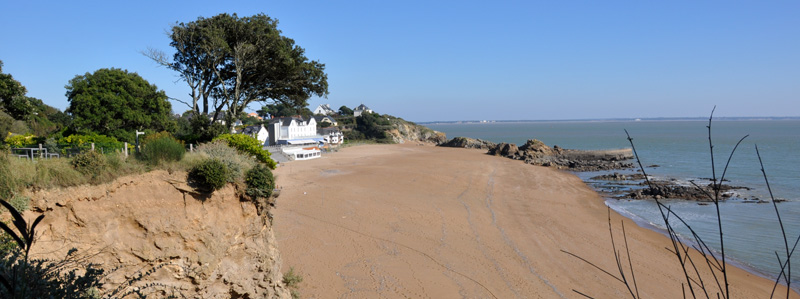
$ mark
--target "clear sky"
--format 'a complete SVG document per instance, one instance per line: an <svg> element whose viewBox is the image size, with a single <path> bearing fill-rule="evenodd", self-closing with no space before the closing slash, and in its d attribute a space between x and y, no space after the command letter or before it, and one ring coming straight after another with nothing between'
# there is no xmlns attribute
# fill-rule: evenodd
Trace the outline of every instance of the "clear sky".
<svg viewBox="0 0 800 299"><path fill-rule="evenodd" d="M151 46L172 55L166 32L177 22L187 22L225 12L246 16L262 12L280 21L279 28L305 50L308 57L326 64L330 96L308 100L312 109L321 103L352 107L364 103L377 112L399 116L411 121L456 120L540 120L601 118L690 117L707 115L713 105L718 105L716 116L800 116L800 1L328 1L22 1L2 0L0 7L0 58L4 63L3 72L10 74L28 88L28 94L62 110L68 106L64 86L74 76L104 68L120 68L135 72L173 97L187 100L189 89L173 72L158 66L139 53ZM180 114L188 108L176 101L172 109Z"/></svg>

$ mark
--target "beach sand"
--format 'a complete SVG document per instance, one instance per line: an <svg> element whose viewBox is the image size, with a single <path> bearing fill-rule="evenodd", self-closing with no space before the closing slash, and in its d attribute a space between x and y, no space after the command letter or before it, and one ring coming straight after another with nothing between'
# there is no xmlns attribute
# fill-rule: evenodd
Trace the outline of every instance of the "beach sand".
<svg viewBox="0 0 800 299"><path fill-rule="evenodd" d="M531 166L518 161L485 155L486 151L403 144L399 145L369 145L349 147L315 160L289 162L276 170L277 182L283 189L274 211L274 228L283 260L283 273L293 267L303 278L299 291L303 298L585 298L579 292L597 298L631 298L630 293L623 283L565 251L572 253L619 277L609 234L608 211L602 198L574 175L551 168ZM683 273L674 255L666 249L673 247L665 235L640 227L612 211L611 218L617 250L621 252L627 280L631 280L621 225L624 223L639 295L643 298L682 298ZM769 298L772 282L734 267L729 267L731 298ZM719 288L714 284L706 286L714 298Z"/></svg>

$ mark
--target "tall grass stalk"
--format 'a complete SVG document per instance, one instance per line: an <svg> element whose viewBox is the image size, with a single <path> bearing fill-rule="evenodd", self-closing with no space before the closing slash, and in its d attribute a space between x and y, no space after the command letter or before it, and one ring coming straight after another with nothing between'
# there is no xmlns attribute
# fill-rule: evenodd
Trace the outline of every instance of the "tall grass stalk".
<svg viewBox="0 0 800 299"><path fill-rule="evenodd" d="M683 272L684 281L681 285L684 298L688 295L692 298L702 297L709 298L722 298L729 299L731 296L723 229L719 204L723 199L721 195L722 185L733 156L740 145L749 135L742 137L731 150L722 173L721 177L717 178L712 135L713 108L707 124L712 176L711 180L712 192L707 192L693 181L689 181L700 190L714 203L717 219L718 233L720 244L718 257L697 232L681 217L677 214L657 196L660 192L655 188L647 175L630 134L625 130L629 142L640 170L644 176L647 187L654 199L666 228L666 232L673 246L669 251L674 254ZM787 287L786 298L791 296L791 257L800 240L799 235L790 250L787 235L763 165L760 154L756 145L756 153L761 164L761 171L769 191L784 241L785 258L782 260L779 254L775 252L780 268L780 273L776 279L770 299L774 296L774 292L783 277ZM620 281L627 287L632 298L640 298L623 225L623 233L625 249L628 257L629 274L632 279L628 280L620 253L616 248L616 244L611 226L610 215L608 220L613 252L619 275L615 275L576 255L562 250L566 253L576 257ZM696 245L689 246L683 243L675 228L675 223L684 226L690 232L690 238ZM690 249L696 250L701 259L697 262L690 253ZM577 294L590 298L589 296L576 290L572 290ZM708 272L700 271L704 267ZM711 288L717 288L714 292Z"/></svg>

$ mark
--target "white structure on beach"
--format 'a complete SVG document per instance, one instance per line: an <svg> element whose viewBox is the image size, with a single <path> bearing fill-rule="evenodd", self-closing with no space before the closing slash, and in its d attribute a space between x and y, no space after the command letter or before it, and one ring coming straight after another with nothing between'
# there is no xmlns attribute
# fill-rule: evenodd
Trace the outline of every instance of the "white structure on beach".
<svg viewBox="0 0 800 299"><path fill-rule="evenodd" d="M320 158L321 156L321 150L315 146L310 147L298 147L282 148L283 153L289 156L294 160L306 160Z"/></svg>

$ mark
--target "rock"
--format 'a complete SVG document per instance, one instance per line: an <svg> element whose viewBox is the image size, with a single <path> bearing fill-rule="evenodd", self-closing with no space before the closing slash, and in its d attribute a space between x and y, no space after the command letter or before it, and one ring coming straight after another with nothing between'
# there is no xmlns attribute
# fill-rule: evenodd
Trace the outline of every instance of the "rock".
<svg viewBox="0 0 800 299"><path fill-rule="evenodd" d="M455 137L450 140L439 145L439 146L446 147L472 148L477 149L483 149L488 150L492 148L496 147L496 144L492 142L483 140L464 137Z"/></svg>
<svg viewBox="0 0 800 299"><path fill-rule="evenodd" d="M502 156L513 159L521 160L528 164L544 166L554 166L560 168L567 168L573 171L591 171L632 168L634 164L620 161L631 159L633 156L631 149L593 151L574 150L566 149L556 146L551 148L540 141L535 139L530 139L522 146L518 147L514 144L502 143L496 145L488 150L488 154Z"/></svg>
<svg viewBox="0 0 800 299"><path fill-rule="evenodd" d="M680 199L693 201L706 202L712 201L708 194L713 194L713 186L710 184L698 187L692 186L677 185L674 181L651 181L652 187L647 187L632 192L617 198L646 199L660 199L664 198L673 199ZM743 189L749 190L750 188L738 186L720 185L720 200L725 200L733 197L732 190ZM646 185L646 182L642 182L641 185Z"/></svg>
<svg viewBox="0 0 800 299"><path fill-rule="evenodd" d="M614 174L609 174L601 175L589 178L592 180L604 180L613 181L634 180L641 180L645 179L645 176L639 173L632 174L628 175L621 174L617 172L612 173Z"/></svg>
<svg viewBox="0 0 800 299"><path fill-rule="evenodd" d="M387 131L388 135L390 136L394 143L403 143L406 141L431 143L434 144L441 144L448 141L445 134L428 128L424 126L409 122L399 118L394 118L389 120L393 128Z"/></svg>

